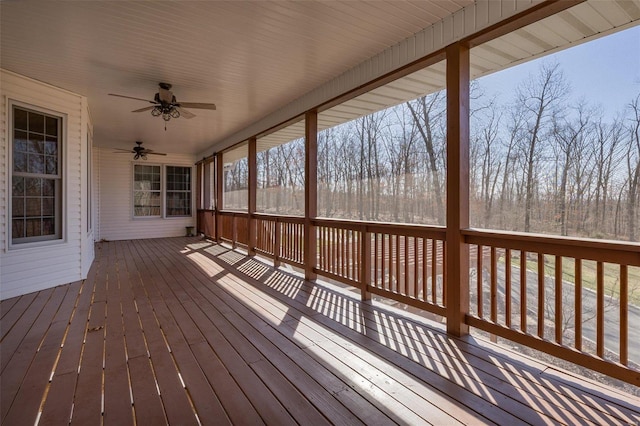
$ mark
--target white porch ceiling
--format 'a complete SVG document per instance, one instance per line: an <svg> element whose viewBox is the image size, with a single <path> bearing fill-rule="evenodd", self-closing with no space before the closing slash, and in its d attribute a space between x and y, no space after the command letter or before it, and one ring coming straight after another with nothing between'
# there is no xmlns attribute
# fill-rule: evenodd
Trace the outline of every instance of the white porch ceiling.
<svg viewBox="0 0 640 426"><path fill-rule="evenodd" d="M0 1L0 67L88 97L94 128L94 144L98 146L130 148L135 140L143 140L149 148L159 151L194 154L202 151L378 53L473 2L469 0L440 0L436 1L220 1L208 2L168 1ZM115 93L152 100L160 81L173 84L173 91L180 102L216 102L218 111L193 110L197 118L171 120L164 131L163 121L146 112L135 114L129 111L146 106L143 102L107 96Z"/></svg>

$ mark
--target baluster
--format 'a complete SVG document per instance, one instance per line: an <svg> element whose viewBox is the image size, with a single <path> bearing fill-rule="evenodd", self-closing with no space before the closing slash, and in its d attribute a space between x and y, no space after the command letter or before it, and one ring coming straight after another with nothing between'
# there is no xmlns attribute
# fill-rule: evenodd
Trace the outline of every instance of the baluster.
<svg viewBox="0 0 640 426"><path fill-rule="evenodd" d="M427 238L422 238L422 284L421 288L422 294L422 300L425 301L427 300L427 257Z"/></svg>
<svg viewBox="0 0 640 426"><path fill-rule="evenodd" d="M575 313L575 348L580 351L582 351L582 259L575 259L575 284L574 288L575 294L574 293L575 299L574 307Z"/></svg>
<svg viewBox="0 0 640 426"><path fill-rule="evenodd" d="M511 318L512 314L511 297L512 293L511 262L511 249L505 249L505 323L507 327L511 328Z"/></svg>
<svg viewBox="0 0 640 426"><path fill-rule="evenodd" d="M419 271L418 269L419 265L419 257L418 238L413 236L414 248L413 260L414 262L414 270L412 286L412 292L411 296L416 298L419 293L418 283Z"/></svg>
<svg viewBox="0 0 640 426"><path fill-rule="evenodd" d="M433 304L437 304L437 288L436 284L437 276L437 246L438 244L436 239L431 239L431 300Z"/></svg>
<svg viewBox="0 0 640 426"><path fill-rule="evenodd" d="M597 323L596 342L596 348L597 356L602 358L604 355L604 320L605 322L604 313L604 265L602 261L598 261L597 264L597 295L596 293L597 301L597 310L596 319Z"/></svg>
<svg viewBox="0 0 640 426"><path fill-rule="evenodd" d="M410 290L409 287L410 286L409 279L409 253L408 249L409 245L409 236L402 236L402 240L404 244L404 271L403 282L402 295L408 295Z"/></svg>
<svg viewBox="0 0 640 426"><path fill-rule="evenodd" d="M563 337L562 306L563 302L562 297L563 288L562 283L563 274L562 273L562 256L556 255L555 258L555 313L555 339L558 344L562 344Z"/></svg>
<svg viewBox="0 0 640 426"><path fill-rule="evenodd" d="M521 249L520 254L520 317L521 315L520 322L521 331L527 333L527 277L527 262L526 264L527 253Z"/></svg>
<svg viewBox="0 0 640 426"><path fill-rule="evenodd" d="M484 313L483 309L484 305L483 294L483 260L484 248L482 245L478 245L477 248L477 302L478 316L483 319Z"/></svg>
<svg viewBox="0 0 640 426"><path fill-rule="evenodd" d="M624 365L628 365L628 306L629 308L628 299L628 265L620 265L620 344L620 363Z"/></svg>
<svg viewBox="0 0 640 426"><path fill-rule="evenodd" d="M538 261L538 301L537 324L537 332L539 337L544 338L544 333L545 317L544 313L545 291L545 273L544 254L539 252L537 257Z"/></svg>
<svg viewBox="0 0 640 426"><path fill-rule="evenodd" d="M497 321L497 298L498 294L497 283L497 264L496 247L492 246L490 249L490 263L491 261L490 270L490 315L491 319L495 324Z"/></svg>

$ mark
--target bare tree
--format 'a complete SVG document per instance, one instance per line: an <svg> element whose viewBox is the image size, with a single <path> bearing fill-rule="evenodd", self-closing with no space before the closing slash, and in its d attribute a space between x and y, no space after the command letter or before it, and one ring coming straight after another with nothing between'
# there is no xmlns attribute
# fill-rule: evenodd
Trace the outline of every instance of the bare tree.
<svg viewBox="0 0 640 426"><path fill-rule="evenodd" d="M430 95L424 96L406 104L416 124L425 146L429 167L429 171L432 177L436 207L437 223L443 226L445 216L441 182L441 171L438 162L438 151L443 151L443 146L444 141L437 138L438 130L446 116L446 111L444 103L445 93L441 91Z"/></svg>
<svg viewBox="0 0 640 426"><path fill-rule="evenodd" d="M636 212L640 186L640 93L629 105L632 116L630 120L629 131L630 138L628 146L627 155L628 186L627 205L627 216L629 232L628 235L630 241L636 241L638 237L636 227Z"/></svg>
<svg viewBox="0 0 640 426"><path fill-rule="evenodd" d="M558 112L560 104L568 92L568 88L558 64L551 64L547 63L542 65L538 76L531 78L518 89L517 96L518 106L522 108L525 115L525 130L521 146L525 172L525 202L524 231L529 232L531 228L531 215L536 179L534 168L546 145L543 136L548 130L553 118Z"/></svg>

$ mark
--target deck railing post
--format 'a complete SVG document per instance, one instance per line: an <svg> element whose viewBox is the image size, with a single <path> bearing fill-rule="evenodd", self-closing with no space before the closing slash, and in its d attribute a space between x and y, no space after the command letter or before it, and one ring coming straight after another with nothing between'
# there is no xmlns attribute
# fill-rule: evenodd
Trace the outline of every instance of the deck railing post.
<svg viewBox="0 0 640 426"><path fill-rule="evenodd" d="M204 221L205 215L200 211L204 208L203 205L203 169L205 164L204 159L201 161L199 161L195 164L196 168L196 183L195 188L196 200L196 234L204 233L205 225L204 226L205 219Z"/></svg>
<svg viewBox="0 0 640 426"><path fill-rule="evenodd" d="M469 63L469 45L459 42L446 47L447 111L447 181L446 264L445 268L447 288L446 293L447 332L457 336L469 333L466 317L469 311L469 248L464 242L461 230L469 227Z"/></svg>
<svg viewBox="0 0 640 426"><path fill-rule="evenodd" d="M316 231L312 221L317 215L317 111L310 111L305 114L305 209L304 232L304 253L305 279L310 280L314 280L318 277L315 271L317 259Z"/></svg>
<svg viewBox="0 0 640 426"><path fill-rule="evenodd" d="M222 230L222 216L219 214L223 207L223 156L222 152L216 154L215 159L215 172L216 176L215 185L215 195L216 199L215 210L215 240L219 243L221 242Z"/></svg>
<svg viewBox="0 0 640 426"><path fill-rule="evenodd" d="M249 139L248 148L248 255L256 255L255 249L257 240L255 216L257 205L257 139L253 137Z"/></svg>

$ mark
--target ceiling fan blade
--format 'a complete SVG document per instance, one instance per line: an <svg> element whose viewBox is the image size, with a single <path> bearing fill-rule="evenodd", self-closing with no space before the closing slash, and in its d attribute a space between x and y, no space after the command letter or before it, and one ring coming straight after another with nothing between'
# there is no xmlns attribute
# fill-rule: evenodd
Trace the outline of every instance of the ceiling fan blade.
<svg viewBox="0 0 640 426"><path fill-rule="evenodd" d="M115 151L111 153L123 154L127 154L136 153L133 151Z"/></svg>
<svg viewBox="0 0 640 426"><path fill-rule="evenodd" d="M176 107L178 106L174 107L180 112L180 116L185 118L186 119L190 119L196 117L196 115L187 110L182 108L183 107Z"/></svg>
<svg viewBox="0 0 640 426"><path fill-rule="evenodd" d="M155 106L150 106L146 107L131 111L132 112L142 112L149 111L155 108L157 106L153 105Z"/></svg>
<svg viewBox="0 0 640 426"><path fill-rule="evenodd" d="M216 105L212 103L201 103L185 102L181 102L180 101L179 106L184 108L199 109L203 109L216 110Z"/></svg>
<svg viewBox="0 0 640 426"><path fill-rule="evenodd" d="M135 152L129 149L115 148L111 148L113 149L117 151L117 152L128 153L132 153Z"/></svg>
<svg viewBox="0 0 640 426"><path fill-rule="evenodd" d="M146 150L145 155L159 155L164 156L168 155L166 153L162 153L156 152L147 151Z"/></svg>
<svg viewBox="0 0 640 426"><path fill-rule="evenodd" d="M114 94L109 93L108 95L111 96L119 97L136 100L147 102L155 104L155 102L150 100L134 97L124 95Z"/></svg>

